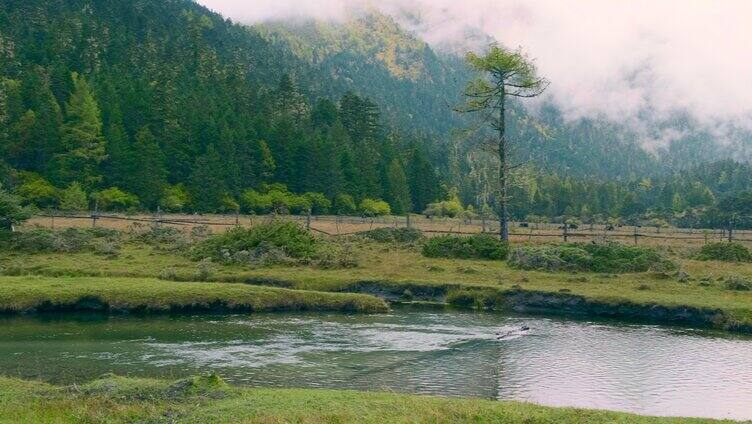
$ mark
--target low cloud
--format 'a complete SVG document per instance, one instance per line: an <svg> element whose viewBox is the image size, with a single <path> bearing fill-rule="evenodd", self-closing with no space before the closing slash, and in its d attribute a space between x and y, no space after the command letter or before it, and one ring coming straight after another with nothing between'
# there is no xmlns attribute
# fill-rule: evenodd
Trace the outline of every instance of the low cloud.
<svg viewBox="0 0 752 424"><path fill-rule="evenodd" d="M750 50L752 3L746 0L705 1L697 0L611 0L383 0L376 2L333 0L304 1L300 0L198 0L203 4L237 21L248 23L292 17L310 17L329 20L341 20L368 4L394 16L433 45L441 48L462 49L474 39L468 34L487 33L509 47L521 47L535 59L541 74L553 82L545 97L559 106L569 118L601 116L614 121L637 125L642 122L664 120L682 113L706 128L723 128L732 123L735 128L752 129L752 54Z"/></svg>

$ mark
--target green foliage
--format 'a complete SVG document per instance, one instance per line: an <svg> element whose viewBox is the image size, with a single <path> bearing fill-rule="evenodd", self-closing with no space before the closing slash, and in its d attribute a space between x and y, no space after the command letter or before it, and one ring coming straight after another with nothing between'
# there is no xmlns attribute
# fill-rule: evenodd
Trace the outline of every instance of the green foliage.
<svg viewBox="0 0 752 424"><path fill-rule="evenodd" d="M332 202L322 193L307 192L303 195L308 201L311 206L312 213L315 214L322 215L328 213L332 206Z"/></svg>
<svg viewBox="0 0 752 424"><path fill-rule="evenodd" d="M164 197L165 193L167 173L160 148L154 135L148 127L144 126L139 129L135 136L134 142L126 147L120 158L116 158L120 174L119 179L120 187L127 192L133 193L139 198L140 202L145 208L154 209Z"/></svg>
<svg viewBox="0 0 752 424"><path fill-rule="evenodd" d="M135 231L132 234L131 239L136 242L148 245L160 250L169 251L184 251L189 245L191 240L184 232L176 228L167 226L149 226L147 230Z"/></svg>
<svg viewBox="0 0 752 424"><path fill-rule="evenodd" d="M91 252L108 256L117 255L120 235L117 231L98 228L83 229L69 228L62 231L55 231L45 228L33 228L23 231L14 233L10 241L10 250L32 253L68 253Z"/></svg>
<svg viewBox="0 0 752 424"><path fill-rule="evenodd" d="M32 204L39 208L51 208L56 206L58 202L58 190L50 183L41 176L35 173L27 172L20 172L21 183L16 188L16 193L27 203Z"/></svg>
<svg viewBox="0 0 752 424"><path fill-rule="evenodd" d="M452 217L452 218L461 216L465 210L462 205L458 197L455 192L448 200L429 204L423 214L428 217Z"/></svg>
<svg viewBox="0 0 752 424"><path fill-rule="evenodd" d="M738 275L734 275L726 278L725 281L725 286L727 290L736 291L748 291L752 290L752 281L748 278Z"/></svg>
<svg viewBox="0 0 752 424"><path fill-rule="evenodd" d="M388 227L386 228L379 228L359 233L358 234L369 239L377 242L405 244L414 243L423 239L423 233L419 229L411 228L394 228Z"/></svg>
<svg viewBox="0 0 752 424"><path fill-rule="evenodd" d="M549 271L579 271L609 273L622 273L645 272L651 270L662 272L676 269L677 265L665 258L652 248L622 245L618 243L589 244L583 243L530 246L524 246L513 249L508 260L509 265L519 269Z"/></svg>
<svg viewBox="0 0 752 424"><path fill-rule="evenodd" d="M190 255L193 260L200 260L207 258L219 262L241 262L255 255L267 253L272 249L279 249L292 258L304 258L312 256L316 251L316 240L309 232L293 222L281 221L277 221L267 224L261 224L248 228L238 227L221 234L213 236L201 242L192 249Z"/></svg>
<svg viewBox="0 0 752 424"><path fill-rule="evenodd" d="M92 199L96 201L100 210L107 211L130 211L138 208L139 204L139 199L134 195L123 191L116 187L112 187L92 194Z"/></svg>
<svg viewBox="0 0 752 424"><path fill-rule="evenodd" d="M90 188L102 180L101 171L98 166L106 159L105 147L106 143L102 131L101 113L92 88L83 76L73 71L71 75L73 90L65 109L65 120L62 130L62 142L65 152L60 157L60 173L63 180L69 182L78 181Z"/></svg>
<svg viewBox="0 0 752 424"><path fill-rule="evenodd" d="M436 258L442 257L447 258L470 259L476 258L481 259L502 260L506 258L508 251L508 245L494 236L486 234L480 234L467 237L446 235L439 236L427 239L424 244L422 250L422 254L427 257Z"/></svg>
<svg viewBox="0 0 752 424"><path fill-rule="evenodd" d="M273 182L285 184L292 193L322 192L340 214L337 204L336 194L386 199L394 213L420 212L446 195L442 186L458 187L462 204L486 204L491 163L480 164L452 143L435 142L466 123L444 106L447 100L454 105L465 81L474 76L460 59L439 55L388 17L368 15L349 25L304 24L305 31L286 27L257 28L235 25L195 3L133 0L124 20L121 3L106 1L87 8L76 2L26 1L3 4L3 45L13 46L0 61L0 156L9 166L0 166L0 178L7 188L16 183L5 169L34 172L61 189L76 180L88 193L113 186L138 196L141 207L152 210L158 205L169 211L213 212L234 209L225 199L239 199L244 190ZM509 209L518 220L532 213L553 220L565 215L600 222L616 216L690 226L726 226L733 217L737 227L750 227L752 166L727 160L648 179L660 163L633 143L620 143L626 132L616 124L565 124L556 110L532 120L519 105L510 105L509 138L520 142L520 161L530 160L546 170L524 187L514 187ZM484 56L469 57L482 72L514 67L519 84L529 82L532 68L523 55L496 45ZM191 197L167 195L166 183L183 186ZM681 170L688 161L672 153L667 166ZM129 35L148 32L150 49ZM695 162L698 145L679 152ZM442 212L456 216L458 209L451 207Z"/></svg>
<svg viewBox="0 0 752 424"><path fill-rule="evenodd" d="M262 184L260 191L252 190L245 190L240 197L240 203L241 209L247 212L262 214L273 212L285 214L287 213L304 214L310 209L313 213L320 214L328 213L331 203L322 193L317 193L309 192L302 195L297 195L289 191L285 185L279 184Z"/></svg>
<svg viewBox="0 0 752 424"><path fill-rule="evenodd" d="M87 195L80 183L76 182L73 182L66 188L60 191L60 198L59 205L61 210L67 212L73 212L87 210L89 205L88 202Z"/></svg>
<svg viewBox="0 0 752 424"><path fill-rule="evenodd" d="M389 215L391 211L390 205L382 200L376 199L364 198L359 205L359 209L361 213L366 216L378 216Z"/></svg>
<svg viewBox="0 0 752 424"><path fill-rule="evenodd" d="M272 203L270 197L255 190L247 190L242 193L240 201L241 207L245 212L262 213L266 213L272 209Z"/></svg>
<svg viewBox="0 0 752 424"><path fill-rule="evenodd" d="M357 211L357 207L354 200L352 196L342 193L336 195L334 202L334 212L340 215L349 215L353 214Z"/></svg>
<svg viewBox="0 0 752 424"><path fill-rule="evenodd" d="M752 252L745 246L739 243L731 242L719 242L704 245L700 250L696 257L698 260L709 261L742 262L752 262Z"/></svg>
<svg viewBox="0 0 752 424"><path fill-rule="evenodd" d="M402 164L398 159L394 159L388 164L386 177L387 191L387 200L394 213L398 215L402 215L412 210L412 203L406 175Z"/></svg>
<svg viewBox="0 0 752 424"><path fill-rule="evenodd" d="M185 186L181 184L175 185L166 185L163 191L162 197L159 203L162 209L167 212L180 212L186 207L190 200L190 196Z"/></svg>
<svg viewBox="0 0 752 424"><path fill-rule="evenodd" d="M6 191L0 185L0 231L12 230L13 226L21 223L30 217L30 212L28 209L21 207L21 199L17 196L11 194Z"/></svg>
<svg viewBox="0 0 752 424"><path fill-rule="evenodd" d="M494 290L466 289L456 289L450 291L446 297L446 302L451 305L464 308L476 308L480 309L485 308L491 308L500 305L503 301L503 297L498 291Z"/></svg>

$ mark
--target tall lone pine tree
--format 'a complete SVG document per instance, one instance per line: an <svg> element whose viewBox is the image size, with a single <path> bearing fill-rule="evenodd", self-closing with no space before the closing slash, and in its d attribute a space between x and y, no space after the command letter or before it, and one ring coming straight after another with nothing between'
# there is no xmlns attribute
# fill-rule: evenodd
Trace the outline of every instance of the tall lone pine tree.
<svg viewBox="0 0 752 424"><path fill-rule="evenodd" d="M467 102L459 111L464 112L479 112L497 134L493 144L499 158L498 191L496 198L497 213L500 221L500 237L507 242L509 238L509 202L510 142L506 135L506 103L508 97L524 98L537 97L548 87L548 81L537 76L536 66L520 51L512 51L494 43L483 57L472 53L467 53L467 61L474 70L481 72L483 76L468 83L464 92Z"/></svg>

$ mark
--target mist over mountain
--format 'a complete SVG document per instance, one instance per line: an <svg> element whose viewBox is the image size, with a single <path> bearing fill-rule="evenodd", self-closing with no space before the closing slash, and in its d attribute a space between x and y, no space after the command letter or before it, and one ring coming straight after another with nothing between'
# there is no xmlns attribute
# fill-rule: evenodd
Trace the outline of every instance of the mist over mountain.
<svg viewBox="0 0 752 424"><path fill-rule="evenodd" d="M673 168L721 158L748 160L752 157L752 91L743 76L752 74L752 62L747 60L743 40L751 36L749 27L738 18L751 8L744 2L726 2L720 7L699 3L681 6L686 18L668 25L657 25L668 20L678 4L666 2L656 6L641 2L625 4L560 3L547 1L522 2L514 0L495 2L483 0L453 1L409 1L391 0L380 2L332 0L317 3L315 7L299 7L298 2L286 1L229 2L222 0L201 0L205 4L244 23L317 20L332 25L341 25L377 11L393 18L400 26L438 51L461 55L469 49L482 49L493 39L509 46L522 46L535 60L542 74L553 82L539 101L528 104L535 117L543 106L557 108L566 124L579 126L584 122L605 121L624 133L621 137L639 146ZM590 19L582 20L585 10Z"/></svg>

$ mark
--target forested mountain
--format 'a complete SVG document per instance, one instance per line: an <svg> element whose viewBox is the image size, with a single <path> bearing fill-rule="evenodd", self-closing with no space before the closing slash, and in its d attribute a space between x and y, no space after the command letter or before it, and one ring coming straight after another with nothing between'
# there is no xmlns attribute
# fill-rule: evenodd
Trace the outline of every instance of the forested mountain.
<svg viewBox="0 0 752 424"><path fill-rule="evenodd" d="M0 183L40 208L80 209L96 205L104 209L124 209L265 212L276 210L352 213L385 213L385 200L393 213L422 212L429 203L449 198L485 211L494 199L494 159L477 147L488 135L474 119L454 112L464 86L473 76L460 57L439 53L387 16L371 11L344 23L272 22L254 26L238 25L188 0L0 0ZM533 114L513 103L508 118L508 133L517 145L515 162L528 163L516 179L513 213L520 220L532 215L604 220L615 217L657 216L673 221L717 207L723 199L745 192L750 174L748 165L728 162L702 166L703 158L723 157L724 152L708 143L709 134L693 132L688 143L669 145L661 158L639 148L636 134L621 125L595 119L568 122L552 104ZM677 117L672 127L692 129L692 120Z"/></svg>
<svg viewBox="0 0 752 424"><path fill-rule="evenodd" d="M438 196L436 188L425 195L410 187L437 187L437 177L417 145L387 129L376 103L347 90L348 84L342 84L262 37L256 29L236 25L188 0L140 0L125 2L114 0L3 0L0 10L0 88L0 141L5 162L20 172L15 178L41 192L51 192L53 187L112 195L133 206L136 195L142 207L188 208L201 211L232 209L248 189L279 182L295 193L318 192L333 200L338 194L352 196L356 202L368 196L388 200L395 212L402 213Z"/></svg>
<svg viewBox="0 0 752 424"><path fill-rule="evenodd" d="M487 136L482 130L462 135L452 134L453 130L479 127L472 119L453 111L459 105L466 82L476 76L467 67L463 58L453 54L438 53L417 37L398 25L393 18L372 10L343 23L300 20L265 23L257 26L267 39L334 79L358 90L380 104L389 119L405 131L430 136L434 141L433 148L437 162L445 175L452 166L446 162L453 143L460 143L460 164L455 165L467 171L469 166L464 163L465 152ZM566 122L555 107L549 106L538 117L530 114L515 103L509 121L511 137L519 142L516 159L569 175L592 176L625 179L631 176L656 174L659 170L659 162L636 143L636 136L618 125L592 120Z"/></svg>

